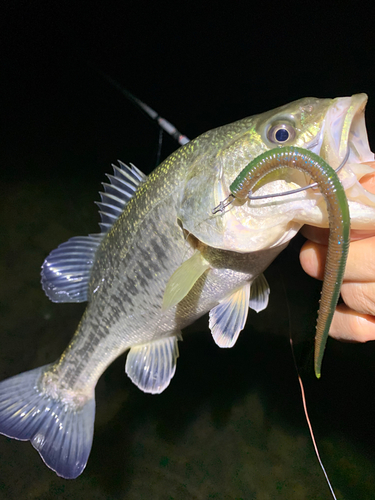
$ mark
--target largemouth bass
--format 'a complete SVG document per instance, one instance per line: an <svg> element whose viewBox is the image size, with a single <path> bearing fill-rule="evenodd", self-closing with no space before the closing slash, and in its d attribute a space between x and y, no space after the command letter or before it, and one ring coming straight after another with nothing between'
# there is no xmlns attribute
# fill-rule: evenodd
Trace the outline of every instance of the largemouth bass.
<svg viewBox="0 0 375 500"><path fill-rule="evenodd" d="M59 359L51 364L13 377L0 383L0 432L15 439L30 440L48 466L64 478L75 478L84 470L92 445L95 411L94 390L99 377L113 360L127 350L126 373L142 391L159 394L168 386L175 372L182 329L210 310L209 325L215 342L221 347L232 347L246 322L249 306L256 311L264 309L268 304L269 287L262 273L305 223L328 227L327 212L321 194L314 190L272 199L247 201L215 214L211 210L228 196L231 183L255 157L279 145L294 145L320 155L331 167L337 168L349 150L349 157L340 177L348 198L352 228L363 229L373 226L375 219L375 197L362 188L357 180L373 170L374 155L369 149L364 118L367 96L361 94L346 98L326 99L306 98L268 112L209 131L180 148L168 158L147 178L136 167L120 164L104 186L99 205L101 216L101 233L72 239L61 245L48 256L42 267L42 285L48 297L55 302L90 302L70 344ZM270 173L256 194L278 193L308 184L309 178L296 170L285 170L282 181Z"/></svg>

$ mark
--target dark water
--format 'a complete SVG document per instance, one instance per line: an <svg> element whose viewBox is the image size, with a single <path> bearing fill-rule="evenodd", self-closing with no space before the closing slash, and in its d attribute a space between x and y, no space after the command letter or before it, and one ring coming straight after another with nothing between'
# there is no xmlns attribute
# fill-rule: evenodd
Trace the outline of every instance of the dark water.
<svg viewBox="0 0 375 500"><path fill-rule="evenodd" d="M2 71L1 114L4 124L0 137L0 379L54 361L68 344L85 307L81 304L51 304L40 287L40 265L51 250L70 237L97 232L99 218L93 203L110 164L118 158L133 162L147 173L153 163L158 132L86 64L90 62L116 78L192 137L210 128L266 110L307 95L337 96L366 91L372 96L367 120L374 140L375 112L369 68L374 68L371 17L354 22L352 10L346 22L342 11L333 20L309 3L306 16L294 11L292 20L280 30L282 3L265 15L261 4L256 13L250 1L248 13L212 12L207 3L207 22L200 8L175 11L174 21L159 16L159 1L133 14L139 2L125 2L122 15L109 8L75 10L69 1L61 14L50 7L27 8L26 3L9 2L12 18L1 44L10 57L1 55ZM312 339L321 284L307 277L299 267L298 254L302 240L296 240L265 273L271 287L270 307L260 314L252 313L235 347L221 351L212 341L206 316L190 328L179 345L180 353L176 374L169 388L159 396L144 395L124 374L125 355L112 364L99 381L96 392L97 414L93 449L85 472L75 481L64 481L47 468L31 445L0 436L0 499L180 500L201 499L234 500L331 499L309 437L288 339L290 328L296 340ZM375 498L375 469L374 342L364 346L328 341L320 382L311 377L311 344L303 342L296 347L304 374L308 405L322 459L339 498L349 500ZM306 33L320 34L313 46ZM329 46L321 34L330 33Z"/></svg>
<svg viewBox="0 0 375 500"><path fill-rule="evenodd" d="M305 276L298 263L298 252L301 241L296 240L266 272L271 288L271 302L266 312L251 314L246 328L233 349L221 351L212 341L205 317L189 329L180 345L180 356L176 373L170 387L160 396L142 394L124 374L124 356L117 360L102 377L96 390L97 412L94 444L88 464L82 476L72 482L60 479L46 467L30 444L0 437L0 498L51 499L209 499L330 499L329 493L314 453L307 429L288 341L289 329L287 302L291 311L291 328L295 337L312 338L320 284ZM0 296L2 325L1 329L0 374L2 378L48 363L57 358L68 342L84 309L80 304L52 304L44 295L39 284L40 265L50 250L71 236L95 231L98 218L93 205L99 180L76 175L73 181L55 171L48 181L37 176L35 180L10 179L1 182L1 281ZM330 340L325 356L322 379L318 382L306 374L306 387L310 413L323 460L339 498L356 499L373 498L375 461L373 421L374 345L343 344ZM310 352L308 347L302 353L308 361ZM307 362L307 373L313 371Z"/></svg>

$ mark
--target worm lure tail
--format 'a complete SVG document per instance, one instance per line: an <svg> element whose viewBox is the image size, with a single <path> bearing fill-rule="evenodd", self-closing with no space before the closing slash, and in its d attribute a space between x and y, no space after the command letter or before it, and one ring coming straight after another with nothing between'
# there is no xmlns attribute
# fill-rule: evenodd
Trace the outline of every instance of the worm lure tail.
<svg viewBox="0 0 375 500"><path fill-rule="evenodd" d="M349 245L350 223L350 216L348 204L344 189L335 171L319 156L305 149L294 147L283 147L270 150L260 155L245 167L230 186L231 196L242 200L247 198L256 184L269 172L285 167L295 168L308 174L318 186L327 204L330 232L328 250L316 329L314 363L316 376L320 379L322 359L332 319L338 300L343 279Z"/></svg>

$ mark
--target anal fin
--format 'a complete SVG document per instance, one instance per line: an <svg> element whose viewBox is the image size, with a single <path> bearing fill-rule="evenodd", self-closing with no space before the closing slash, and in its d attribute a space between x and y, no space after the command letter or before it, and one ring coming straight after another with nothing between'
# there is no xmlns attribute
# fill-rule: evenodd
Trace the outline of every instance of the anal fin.
<svg viewBox="0 0 375 500"><path fill-rule="evenodd" d="M147 393L157 394L162 392L169 384L175 372L177 359L179 355L177 342L179 337L175 335L156 340L146 344L132 347L128 353L125 368L126 373L132 381L138 388Z"/></svg>
<svg viewBox="0 0 375 500"><path fill-rule="evenodd" d="M221 301L221 303L211 310L209 314L209 326L214 340L218 346L227 348L232 347L235 343L241 330L244 328L249 310L250 282L246 284Z"/></svg>

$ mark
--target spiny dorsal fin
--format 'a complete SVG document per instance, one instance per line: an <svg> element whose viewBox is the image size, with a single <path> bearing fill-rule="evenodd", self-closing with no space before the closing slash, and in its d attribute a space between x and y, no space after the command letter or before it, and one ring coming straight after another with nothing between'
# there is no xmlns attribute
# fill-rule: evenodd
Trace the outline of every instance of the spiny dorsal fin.
<svg viewBox="0 0 375 500"><path fill-rule="evenodd" d="M110 183L102 183L105 191L99 193L101 197L101 202L96 202L99 208L99 212L101 217L100 227L102 233L107 233L122 212L126 204L134 194L140 184L147 180L147 176L145 175L131 163L129 166L118 160L120 166L112 165L115 175L107 174Z"/></svg>
<svg viewBox="0 0 375 500"><path fill-rule="evenodd" d="M125 205L133 195L140 184L146 181L147 177L132 164L128 166L119 161L120 167L113 165L114 175L107 174L110 183L103 183L104 191L100 193L102 201L97 203L100 209L101 221L101 233L82 237L75 237L70 239L51 252L43 263L41 275L42 287L48 297L55 302L86 302L91 270L97 249L105 235L122 212Z"/></svg>

